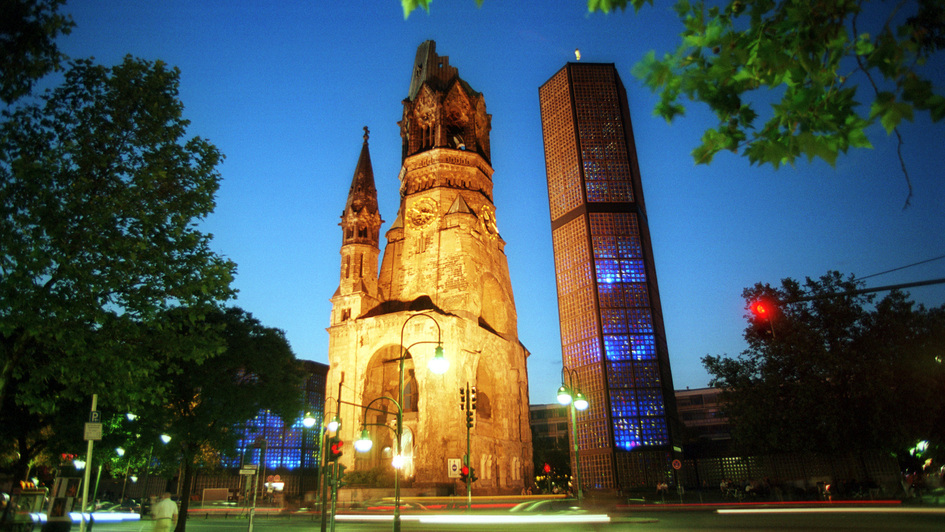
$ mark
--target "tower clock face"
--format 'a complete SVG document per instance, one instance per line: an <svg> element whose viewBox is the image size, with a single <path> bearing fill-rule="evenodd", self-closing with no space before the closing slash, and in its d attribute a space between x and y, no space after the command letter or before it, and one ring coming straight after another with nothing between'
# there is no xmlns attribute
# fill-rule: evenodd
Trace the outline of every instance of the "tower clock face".
<svg viewBox="0 0 945 532"><path fill-rule="evenodd" d="M406 217L406 221L411 228L420 229L432 221L436 217L437 211L437 202L430 198L420 198L414 202L412 206L407 210Z"/></svg>

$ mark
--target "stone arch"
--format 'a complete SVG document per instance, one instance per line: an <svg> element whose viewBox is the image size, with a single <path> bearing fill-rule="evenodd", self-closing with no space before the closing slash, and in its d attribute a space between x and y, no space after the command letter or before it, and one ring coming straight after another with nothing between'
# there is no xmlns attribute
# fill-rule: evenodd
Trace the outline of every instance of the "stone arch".
<svg viewBox="0 0 945 532"><path fill-rule="evenodd" d="M360 436L360 423L368 431L374 443L369 453L356 453L356 468L360 470L368 470L378 466L390 466L390 453L394 446L395 432L383 426L395 427L397 408L391 401L377 400L366 413L363 408L379 397L388 397L397 400L399 389L399 367L400 345L387 345L378 349L371 358L363 375L363 391L359 424L355 429L355 434ZM408 382L413 387L409 393L415 413L419 389L414 374L413 359L408 356L404 362L405 404L408 397Z"/></svg>

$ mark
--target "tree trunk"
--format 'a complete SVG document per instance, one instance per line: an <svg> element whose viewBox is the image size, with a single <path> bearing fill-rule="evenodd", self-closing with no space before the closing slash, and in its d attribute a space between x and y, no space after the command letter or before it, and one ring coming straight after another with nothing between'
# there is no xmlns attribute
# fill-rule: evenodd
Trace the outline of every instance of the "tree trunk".
<svg viewBox="0 0 945 532"><path fill-rule="evenodd" d="M194 473L193 462L193 457L184 457L183 478L178 480L182 483L180 493L180 499L179 516L175 530L175 532L185 532L186 528L186 523L190 500L190 494L192 490L193 477Z"/></svg>

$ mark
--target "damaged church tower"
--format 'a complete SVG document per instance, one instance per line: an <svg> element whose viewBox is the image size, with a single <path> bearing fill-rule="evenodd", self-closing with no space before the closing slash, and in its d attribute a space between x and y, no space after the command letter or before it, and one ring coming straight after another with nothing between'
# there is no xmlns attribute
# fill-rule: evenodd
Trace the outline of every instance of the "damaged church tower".
<svg viewBox="0 0 945 532"><path fill-rule="evenodd" d="M531 436L528 419L527 351L517 338L517 318L503 241L498 230L493 192L489 137L492 122L483 97L461 78L446 56L437 56L433 40L419 46L400 125L402 143L399 213L389 229L381 267L378 271L380 216L366 133L343 215L340 284L332 300L326 413L340 412L340 438L346 443L341 462L350 470L390 469L393 461L401 463L403 486L445 493L465 491L450 468L466 454L466 416L460 408L460 389L476 388L476 411L470 434L470 464L479 480L473 485L474 493L518 493L532 476ZM439 346L451 366L442 376L427 368ZM357 453L348 443L358 439L366 429L374 443L369 453ZM403 408L398 460L397 430L398 402Z"/></svg>

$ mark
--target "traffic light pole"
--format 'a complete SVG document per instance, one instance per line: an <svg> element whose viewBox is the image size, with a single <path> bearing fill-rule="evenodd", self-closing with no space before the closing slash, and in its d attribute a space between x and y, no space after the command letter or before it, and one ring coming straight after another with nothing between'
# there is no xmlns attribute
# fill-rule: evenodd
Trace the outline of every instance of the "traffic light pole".
<svg viewBox="0 0 945 532"><path fill-rule="evenodd" d="M461 410L465 410L466 428L466 453L463 459L464 467L466 471L465 475L465 479L467 495L467 511L471 510L471 484L473 480L473 470L470 463L471 459L470 449L471 429L473 425L474 413L476 407L474 395L475 393L475 387L471 388L467 381L465 389L460 388L461 406Z"/></svg>
<svg viewBox="0 0 945 532"><path fill-rule="evenodd" d="M326 502L327 491L331 477L329 467L328 454L332 451L326 452L326 447L328 447L328 432L327 427L323 427L323 434L321 450L321 458L320 462L323 468L323 482L321 488L321 523L320 532L326 532L327 524ZM342 403L341 396L345 374L341 371L338 387L338 391L336 401L336 417L340 423L341 416L340 407ZM335 517L335 507L336 493L333 488L332 493L331 524L331 530L334 531ZM336 427L336 434L340 429L340 425Z"/></svg>
<svg viewBox="0 0 945 532"><path fill-rule="evenodd" d="M466 435L466 453L464 457L465 466L470 467L470 435L471 429L467 422ZM470 470L470 474L467 474L466 480L467 502L467 511L471 510L471 468Z"/></svg>

